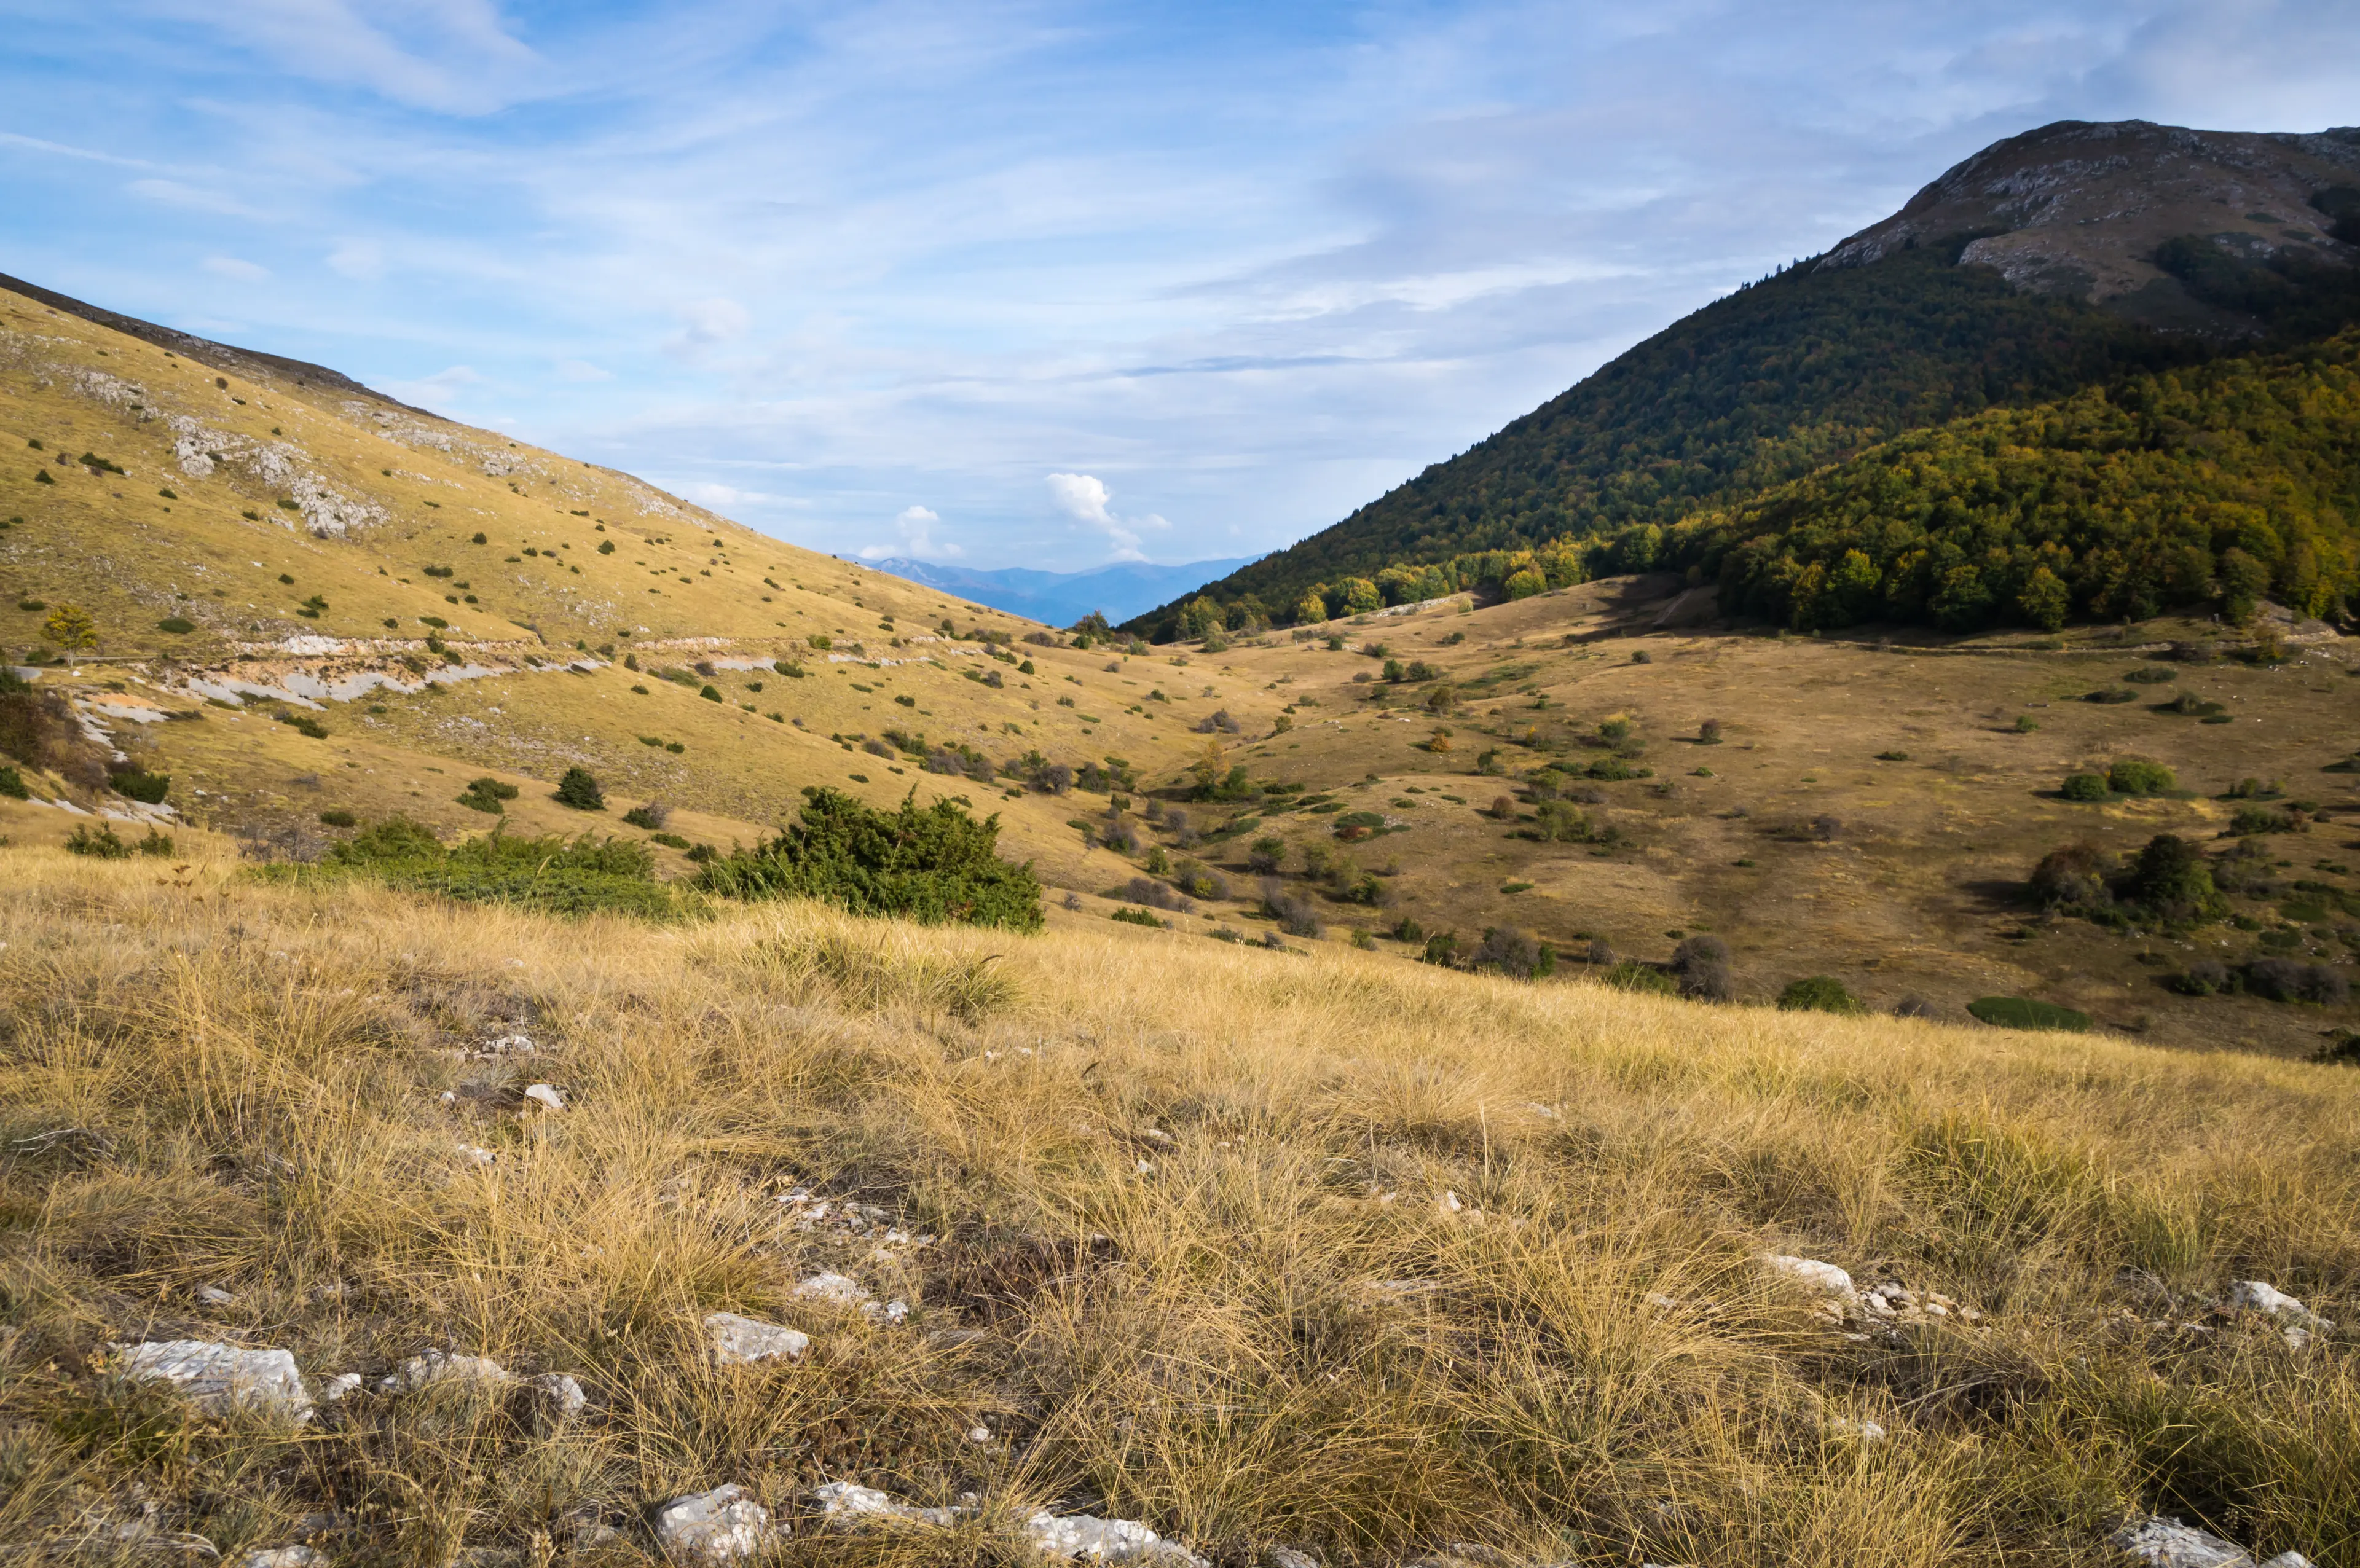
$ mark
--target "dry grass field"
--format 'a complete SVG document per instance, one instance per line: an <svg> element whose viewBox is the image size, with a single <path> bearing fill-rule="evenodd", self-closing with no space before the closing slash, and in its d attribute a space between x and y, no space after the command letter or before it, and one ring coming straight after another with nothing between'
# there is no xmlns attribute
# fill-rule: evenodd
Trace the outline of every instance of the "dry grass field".
<svg viewBox="0 0 2360 1568"><path fill-rule="evenodd" d="M257 883L225 841L186 833L180 859L95 863L19 844L0 872L0 1539L18 1560L144 1563L198 1536L226 1559L305 1541L338 1565L650 1561L655 1508L729 1483L770 1509L778 1563L1020 1563L1015 1528L1032 1508L1136 1519L1225 1566L1287 1546L1335 1565L1402 1562L1771 1564L2102 1563L2113 1529L2152 1509L2201 1519L2247 1548L2360 1564L2360 1360L2352 1335L2223 1307L2234 1280L2267 1281L2346 1325L2360 1312L2360 1073L2241 1053L1677 1001L1449 973L1337 948L1294 955L1132 932L1057 909L1040 937L863 922L791 904L670 926L453 906L373 888ZM288 1350L318 1410L309 1421L200 1408L125 1373L115 1345L176 1339ZM843 1479L962 1512L948 1525L829 1529L810 1488ZM716 1367L701 1323L722 1311L807 1332L800 1358ZM490 1358L510 1380L380 1388L427 1351ZM1764 1269L1764 1253L1832 1262L1878 1298L1821 1294ZM823 1269L909 1309L903 1321L796 1291ZM569 1374L588 1401L570 1416L525 1378Z"/></svg>

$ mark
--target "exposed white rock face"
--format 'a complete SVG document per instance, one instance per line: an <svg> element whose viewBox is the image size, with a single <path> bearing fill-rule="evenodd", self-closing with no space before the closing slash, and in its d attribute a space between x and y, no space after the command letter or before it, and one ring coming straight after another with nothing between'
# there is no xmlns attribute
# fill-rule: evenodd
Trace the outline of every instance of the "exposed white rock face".
<svg viewBox="0 0 2360 1568"><path fill-rule="evenodd" d="M725 1366L745 1365L780 1357L799 1359L810 1344L809 1336L796 1330L727 1312L715 1312L703 1321L718 1364Z"/></svg>
<svg viewBox="0 0 2360 1568"><path fill-rule="evenodd" d="M664 1506L656 1515L655 1534L665 1554L680 1563L724 1564L749 1558L769 1549L787 1532L772 1524L770 1513L737 1486L730 1484L708 1492L682 1497Z"/></svg>
<svg viewBox="0 0 2360 1568"><path fill-rule="evenodd" d="M542 1397L551 1415L561 1424L577 1418L587 1407L587 1397L577 1379L566 1373L548 1373L530 1378L530 1387Z"/></svg>
<svg viewBox="0 0 2360 1568"><path fill-rule="evenodd" d="M361 1389L364 1380L360 1374L348 1372L334 1375L328 1379L322 1396L323 1402L335 1403Z"/></svg>
<svg viewBox="0 0 2360 1568"><path fill-rule="evenodd" d="M1135 1521L1099 1519L1092 1516L1055 1516L1038 1511L1023 1521L1021 1530L1025 1542L1044 1555L1098 1563L1133 1563L1164 1562L1209 1568L1205 1561L1175 1543L1163 1540L1151 1529Z"/></svg>
<svg viewBox="0 0 2360 1568"><path fill-rule="evenodd" d="M406 1361L399 1371L380 1380L380 1391L389 1393L413 1392L431 1386L452 1384L497 1387L510 1380L511 1374L490 1359L431 1350Z"/></svg>
<svg viewBox="0 0 2360 1568"><path fill-rule="evenodd" d="M2109 1541L2129 1559L2153 1568L2256 1568L2255 1559L2236 1545L2171 1518L2151 1517L2119 1530ZM2298 1552L2287 1552L2267 1561L2259 1568L2314 1568L2310 1560Z"/></svg>
<svg viewBox="0 0 2360 1568"><path fill-rule="evenodd" d="M523 1091L525 1099L552 1112L562 1111L566 1108L564 1100L555 1087L544 1083L535 1083Z"/></svg>
<svg viewBox="0 0 2360 1568"><path fill-rule="evenodd" d="M290 1352L281 1349L247 1350L213 1342L170 1341L109 1345L127 1377L169 1381L196 1404L208 1410L253 1409L300 1421L309 1419L313 1408Z"/></svg>
<svg viewBox="0 0 2360 1568"><path fill-rule="evenodd" d="M847 1276L830 1271L814 1275L798 1284L792 1292L795 1299L817 1301L846 1308L861 1308L870 1302L870 1293Z"/></svg>

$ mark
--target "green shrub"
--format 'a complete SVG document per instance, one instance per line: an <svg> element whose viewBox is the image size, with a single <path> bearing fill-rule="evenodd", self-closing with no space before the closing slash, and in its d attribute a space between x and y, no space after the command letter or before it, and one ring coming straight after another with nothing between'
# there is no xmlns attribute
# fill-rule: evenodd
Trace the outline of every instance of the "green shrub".
<svg viewBox="0 0 2360 1568"><path fill-rule="evenodd" d="M191 633L196 629L194 624L183 617L176 615L160 620L158 624L159 630L169 633L178 635Z"/></svg>
<svg viewBox="0 0 2360 1568"><path fill-rule="evenodd" d="M621 819L628 825L652 832L665 828L670 818L670 808L660 802L650 801L627 811Z"/></svg>
<svg viewBox="0 0 2360 1568"><path fill-rule="evenodd" d="M2107 785L2115 793L2127 796L2150 796L2170 790L2177 783L2172 768L2158 763L2136 759L2118 759L2110 766L2106 777Z"/></svg>
<svg viewBox="0 0 2360 1568"><path fill-rule="evenodd" d="M602 811L606 809L603 792L595 777L585 768L577 766L566 769L552 798L560 803L579 811Z"/></svg>
<svg viewBox="0 0 2360 1568"><path fill-rule="evenodd" d="M2087 772L2070 775L2063 780L2060 792L2066 800L2085 802L2096 802L2109 800L2111 793L2105 776Z"/></svg>
<svg viewBox="0 0 2360 1568"><path fill-rule="evenodd" d="M71 854L109 860L128 858L133 852L131 846L116 835L111 825L101 825L94 833L88 824L78 824L63 846Z"/></svg>
<svg viewBox="0 0 2360 1568"><path fill-rule="evenodd" d="M2242 836L2294 831L2297 825L2294 817L2288 811L2259 805L2245 805L2238 808L2233 814L2227 832L2233 836Z"/></svg>
<svg viewBox="0 0 2360 1568"><path fill-rule="evenodd" d="M319 822L325 825L340 828L352 828L357 825L357 816L351 811L343 809L333 809L321 811L318 815Z"/></svg>
<svg viewBox="0 0 2360 1568"><path fill-rule="evenodd" d="M30 800L29 792L17 768L14 766L0 766L0 795L19 800Z"/></svg>
<svg viewBox="0 0 2360 1568"><path fill-rule="evenodd" d="M1637 960L1624 960L1610 965L1599 977L1601 983L1616 989L1638 993L1668 996L1678 996L1678 983L1673 975L1657 966Z"/></svg>
<svg viewBox="0 0 2360 1568"><path fill-rule="evenodd" d="M677 850L687 851L691 846L691 841L682 835L667 832L657 832L650 834L651 842Z"/></svg>
<svg viewBox="0 0 2360 1568"><path fill-rule="evenodd" d="M607 911L659 917L679 912L679 899L652 878L653 854L636 841L581 837L509 838L499 825L490 833L448 847L439 842L431 830L398 814L332 846L319 867L277 867L272 870L292 877L320 875L366 875L396 886L469 902L504 903L562 915Z"/></svg>
<svg viewBox="0 0 2360 1568"><path fill-rule="evenodd" d="M127 798L148 804L159 804L166 799L170 782L169 776L151 773L137 768L128 768L110 774L110 788Z"/></svg>
<svg viewBox="0 0 2360 1568"><path fill-rule="evenodd" d="M2169 669L2148 666L2129 672L2122 678L2126 681L2136 684L2156 684L2169 682L2176 679L2176 672Z"/></svg>
<svg viewBox="0 0 2360 1568"><path fill-rule="evenodd" d="M941 799L926 809L916 808L913 789L895 812L880 811L833 789L807 787L800 822L766 844L717 859L700 873L699 887L738 898L808 897L834 903L856 914L901 916L929 923L959 922L1031 931L1043 926L1040 887L1029 862L1018 866L997 855L998 816L978 822L959 803Z"/></svg>
<svg viewBox="0 0 2360 1568"><path fill-rule="evenodd" d="M1783 1010L1819 1010L1842 1015L1862 1015L1867 1008L1839 979L1826 975L1815 975L1796 980L1786 986L1776 999L1776 1007Z"/></svg>
<svg viewBox="0 0 2360 1568"><path fill-rule="evenodd" d="M1114 910L1110 917L1113 920L1153 928L1161 929L1164 923L1158 917L1144 909L1127 906Z"/></svg>
<svg viewBox="0 0 2360 1568"><path fill-rule="evenodd" d="M1996 1027L2081 1032L2088 1030L2092 1021L2087 1014L2049 1003L2026 997L1985 996L1968 1003L1967 1011L1979 1020Z"/></svg>
<svg viewBox="0 0 2360 1568"><path fill-rule="evenodd" d="M160 858L171 856L175 852L175 840L170 836L152 828L134 847L138 855Z"/></svg>
<svg viewBox="0 0 2360 1568"><path fill-rule="evenodd" d="M282 713L277 716L278 721L293 728L299 733L311 738L321 739L328 738L330 731L322 722L307 713Z"/></svg>
<svg viewBox="0 0 2360 1568"><path fill-rule="evenodd" d="M2125 883L2125 891L2138 903L2169 920L2193 921L2219 920L2227 910L2211 871L2192 844L2173 834L2158 834L2143 848Z"/></svg>
<svg viewBox="0 0 2360 1568"><path fill-rule="evenodd" d="M705 700L716 702L724 702L723 695L715 685L708 683L701 687L698 695Z"/></svg>

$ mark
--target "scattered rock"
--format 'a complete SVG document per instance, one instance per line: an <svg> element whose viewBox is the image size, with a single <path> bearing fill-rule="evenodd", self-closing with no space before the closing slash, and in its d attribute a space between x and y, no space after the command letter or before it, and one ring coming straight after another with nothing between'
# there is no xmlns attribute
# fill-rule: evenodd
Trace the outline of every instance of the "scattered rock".
<svg viewBox="0 0 2360 1568"><path fill-rule="evenodd" d="M587 1408L587 1397L577 1379L568 1374L551 1373L535 1376L529 1384L541 1397L551 1417L559 1424L569 1422L581 1415Z"/></svg>
<svg viewBox="0 0 2360 1568"><path fill-rule="evenodd" d="M745 1365L780 1357L799 1359L810 1344L809 1336L796 1330L727 1312L710 1313L703 1322L718 1363L723 1366Z"/></svg>
<svg viewBox="0 0 2360 1568"><path fill-rule="evenodd" d="M1092 1516L1052 1516L1044 1511L1032 1514L1019 1526L1025 1543L1043 1555L1104 1563L1164 1562L1209 1568L1206 1561L1175 1542L1163 1540L1152 1529L1134 1521L1101 1519Z"/></svg>
<svg viewBox="0 0 2360 1568"><path fill-rule="evenodd" d="M512 1054L533 1054L536 1050L535 1043L526 1035L516 1033L485 1040L475 1051L479 1058L486 1059Z"/></svg>
<svg viewBox="0 0 2360 1568"><path fill-rule="evenodd" d="M487 1358L430 1350L405 1362L400 1370L380 1380L379 1391L396 1394L412 1392L436 1385L497 1386L510 1381L511 1374Z"/></svg>
<svg viewBox="0 0 2360 1568"><path fill-rule="evenodd" d="M815 1487L812 1497L825 1518L833 1524L850 1524L872 1520L901 1521L940 1526L953 1525L965 1510L955 1508L921 1508L899 1502L880 1491L847 1482L836 1482Z"/></svg>
<svg viewBox="0 0 2360 1568"><path fill-rule="evenodd" d="M2231 1309L2257 1312L2277 1321L2288 1344L2298 1351L2307 1346L2312 1334L2333 1330L2334 1323L2312 1312L2300 1301L2259 1280L2241 1280L2232 1284L2225 1301Z"/></svg>
<svg viewBox="0 0 2360 1568"><path fill-rule="evenodd" d="M216 1411L242 1408L257 1410L300 1421L308 1420L313 1408L290 1352L281 1349L247 1350L208 1341L114 1343L108 1348L122 1359L121 1369L127 1376L144 1380L169 1380L199 1407Z"/></svg>
<svg viewBox="0 0 2360 1568"><path fill-rule="evenodd" d="M2110 1538L2110 1543L2125 1555L2152 1568L2256 1568L2255 1559L2239 1547L2204 1530L2181 1524L2177 1519L2151 1517L2123 1528ZM2310 1560L2298 1552L2287 1552L2268 1560L2258 1568L2314 1568Z"/></svg>
<svg viewBox="0 0 2360 1568"><path fill-rule="evenodd" d="M194 1292L198 1300L204 1304L215 1306L230 1306L236 1302L237 1297L232 1292L219 1286L208 1284L198 1287Z"/></svg>
<svg viewBox="0 0 2360 1568"><path fill-rule="evenodd" d="M787 1533L783 1529L773 1525L769 1512L735 1484L678 1498L658 1509L654 1525L657 1540L664 1553L678 1563L727 1563L751 1557L768 1550Z"/></svg>
<svg viewBox="0 0 2360 1568"><path fill-rule="evenodd" d="M803 1280L791 1293L795 1299L815 1301L840 1307L856 1309L868 1307L871 1302L870 1293L848 1277L834 1272L821 1272Z"/></svg>
<svg viewBox="0 0 2360 1568"><path fill-rule="evenodd" d="M552 1112L561 1112L566 1109L566 1105L562 1095L553 1086L545 1083L537 1083L528 1086L523 1093L525 1099Z"/></svg>
<svg viewBox="0 0 2360 1568"><path fill-rule="evenodd" d="M1852 1279L1847 1271L1834 1265L1818 1260L1786 1255L1763 1254L1757 1259L1768 1271L1801 1284L1819 1293L1851 1301L1858 1298Z"/></svg>
<svg viewBox="0 0 2360 1568"><path fill-rule="evenodd" d="M349 1372L337 1374L329 1378L321 1396L323 1402L335 1403L362 1388L364 1379L360 1374Z"/></svg>
<svg viewBox="0 0 2360 1568"><path fill-rule="evenodd" d="M1261 1568L1321 1568L1317 1559L1301 1550L1283 1545L1273 1545L1265 1549L1261 1557Z"/></svg>
<svg viewBox="0 0 2360 1568"><path fill-rule="evenodd" d="M257 1548L249 1551L238 1560L237 1568L329 1568L330 1560L324 1552L307 1545L292 1544L275 1548Z"/></svg>
<svg viewBox="0 0 2360 1568"><path fill-rule="evenodd" d="M453 1146L455 1150L464 1160L479 1166L490 1166L496 1163L497 1158L494 1150L479 1147L460 1143Z"/></svg>

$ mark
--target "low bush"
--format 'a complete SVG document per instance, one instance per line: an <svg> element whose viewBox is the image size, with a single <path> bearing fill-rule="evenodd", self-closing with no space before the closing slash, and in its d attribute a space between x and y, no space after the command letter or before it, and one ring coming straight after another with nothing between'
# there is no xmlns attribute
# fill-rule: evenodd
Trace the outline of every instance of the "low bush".
<svg viewBox="0 0 2360 1568"><path fill-rule="evenodd" d="M327 739L331 732L320 720L307 713L282 713L277 715L278 722L287 724L307 737L318 739Z"/></svg>
<svg viewBox="0 0 2360 1568"><path fill-rule="evenodd" d="M2125 674L2123 678L2125 681L2136 684L2156 684L2170 682L2176 679L2176 672L2169 669L2150 666L2135 670Z"/></svg>
<svg viewBox="0 0 2360 1568"><path fill-rule="evenodd" d="M2026 997L2005 996L1985 996L1968 1003L1966 1010L1978 1020L1995 1027L2080 1032L2088 1030L2092 1021L2089 1015L2054 1004Z"/></svg>
<svg viewBox="0 0 2360 1568"><path fill-rule="evenodd" d="M1173 887L1152 877L1137 877L1130 879L1116 896L1128 902L1166 910L1184 912L1189 908L1188 900Z"/></svg>
<svg viewBox="0 0 2360 1568"><path fill-rule="evenodd" d="M2248 962L2244 970L2244 989L2274 1001L2333 1006L2348 1001L2351 988L2345 976L2330 966L2276 957L2264 957Z"/></svg>
<svg viewBox="0 0 2360 1568"><path fill-rule="evenodd" d="M397 814L331 846L319 867L270 867L279 875L300 877L322 874L366 875L396 886L469 902L508 904L561 915L611 911L659 918L679 912L678 898L653 879L653 855L640 843L612 839L508 837L501 824L486 834L447 847L426 827Z"/></svg>
<svg viewBox="0 0 2360 1568"><path fill-rule="evenodd" d="M1679 993L1678 981L1660 966L1636 960L1622 960L1608 966L1599 977L1600 983L1616 989L1644 994L1676 996Z"/></svg>
<svg viewBox="0 0 2360 1568"><path fill-rule="evenodd" d="M109 860L128 858L133 853L132 846L117 835L111 825L101 824L94 832L89 824L78 824L63 844L69 853L93 858Z"/></svg>
<svg viewBox="0 0 2360 1568"><path fill-rule="evenodd" d="M2084 694L2082 702L2100 704L2118 704L2135 702L2138 694L2135 691L2125 688L2094 690Z"/></svg>
<svg viewBox="0 0 2360 1568"><path fill-rule="evenodd" d="M1865 1006L1838 979L1826 975L1813 975L1793 981L1780 992L1775 1004L1780 1010L1815 1010L1844 1015L1859 1015L1866 1013Z"/></svg>
<svg viewBox="0 0 2360 1568"><path fill-rule="evenodd" d="M650 801L626 811L621 819L626 824L650 832L661 831L668 825L672 809L660 801Z"/></svg>
<svg viewBox="0 0 2360 1568"><path fill-rule="evenodd" d="M562 778L552 798L560 803L575 810L595 811L606 810L603 792L595 778L588 769L577 766L568 768Z"/></svg>
<svg viewBox="0 0 2360 1568"><path fill-rule="evenodd" d="M1551 947L1538 942L1530 931L1515 928L1489 928L1467 959L1471 968L1494 972L1520 979L1537 980L1554 973L1557 958Z"/></svg>
<svg viewBox="0 0 2360 1568"><path fill-rule="evenodd" d="M2103 802L2112 797L2106 776L2085 772L2070 775L2061 783L2060 793L2065 800L2081 802Z"/></svg>
<svg viewBox="0 0 2360 1568"><path fill-rule="evenodd" d="M1146 909L1142 908L1125 907L1114 909L1109 918L1117 921L1158 929L1163 927L1164 921Z"/></svg>
<svg viewBox="0 0 2360 1568"><path fill-rule="evenodd" d="M2290 811L2260 805L2243 805L2234 812L2226 832L2234 837L2296 831L2300 823Z"/></svg>
<svg viewBox="0 0 2360 1568"><path fill-rule="evenodd" d="M323 825L339 828L352 828L357 825L358 819L352 811L342 809L332 809L319 812L317 820Z"/></svg>
<svg viewBox="0 0 2360 1568"><path fill-rule="evenodd" d="M1267 880L1261 886L1260 899L1263 912L1277 922L1287 934L1306 938L1315 938L1323 935L1324 925L1317 911L1308 899L1286 888L1275 880Z"/></svg>
<svg viewBox="0 0 2360 1568"><path fill-rule="evenodd" d="M1669 964L1682 996L1696 999L1720 1002L1732 1000L1736 992L1731 970L1732 954L1724 940L1710 934L1699 934L1685 938L1675 950Z"/></svg>
<svg viewBox="0 0 2360 1568"><path fill-rule="evenodd" d="M1040 885L1028 862L1019 866L997 855L999 817L978 820L956 801L942 800L923 810L914 804L914 789L896 811L881 811L834 789L807 787L800 821L768 843L714 860L701 871L697 884L707 890L738 898L805 897L822 899L858 914L899 916L928 923L956 922L1032 931L1043 926Z"/></svg>
<svg viewBox="0 0 2360 1568"><path fill-rule="evenodd" d="M136 767L127 767L110 773L109 785L115 791L129 799L148 804L159 804L165 800L169 789L170 776L148 772Z"/></svg>
<svg viewBox="0 0 2360 1568"><path fill-rule="evenodd" d="M14 766L0 766L0 796L20 800L30 800L29 791L18 768Z"/></svg>
<svg viewBox="0 0 2360 1568"><path fill-rule="evenodd" d="M504 813L504 801L519 798L519 788L489 776L483 776L471 781L456 802L472 810L498 816Z"/></svg>
<svg viewBox="0 0 2360 1568"><path fill-rule="evenodd" d="M1285 840L1273 836L1256 838L1250 846L1247 856L1247 867L1250 872L1261 876L1275 875L1281 868L1286 853Z"/></svg>
<svg viewBox="0 0 2360 1568"><path fill-rule="evenodd" d="M2172 769L2162 764L2138 759L2115 760L2109 768L2106 777L2107 787L2114 793L2126 796L2150 796L2171 790L2177 782Z"/></svg>
<svg viewBox="0 0 2360 1568"><path fill-rule="evenodd" d="M2212 959L2201 959L2191 964L2185 971L2172 977L2170 984L2173 989L2184 995L2200 996L2228 993L2237 988L2241 977L2223 964Z"/></svg>

